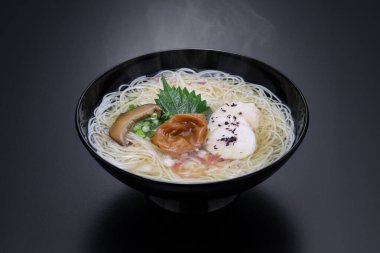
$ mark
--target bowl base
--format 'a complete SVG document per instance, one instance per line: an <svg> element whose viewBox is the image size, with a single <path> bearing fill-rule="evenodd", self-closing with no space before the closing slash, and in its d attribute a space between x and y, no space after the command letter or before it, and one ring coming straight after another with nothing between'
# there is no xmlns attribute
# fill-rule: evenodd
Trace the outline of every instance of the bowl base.
<svg viewBox="0 0 380 253"><path fill-rule="evenodd" d="M179 213L186 214L199 214L212 212L220 209L230 204L237 198L238 194L230 196L221 198L211 199L190 199L180 200L166 199L154 196L148 195L148 198L154 203L160 207L166 210Z"/></svg>

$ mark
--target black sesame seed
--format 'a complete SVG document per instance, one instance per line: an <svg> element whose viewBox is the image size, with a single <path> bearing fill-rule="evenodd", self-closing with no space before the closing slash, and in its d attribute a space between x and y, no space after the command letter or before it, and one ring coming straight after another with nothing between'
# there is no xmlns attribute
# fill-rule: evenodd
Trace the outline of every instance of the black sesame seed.
<svg viewBox="0 0 380 253"><path fill-rule="evenodd" d="M237 140L237 137L233 136L230 137L225 137L220 139L221 141L225 141L226 142L226 146L229 146L230 143L233 143L234 146L234 142L238 141Z"/></svg>
<svg viewBox="0 0 380 253"><path fill-rule="evenodd" d="M240 115L242 115L242 112L237 113Z"/></svg>
<svg viewBox="0 0 380 253"><path fill-rule="evenodd" d="M237 104L233 103L230 105L233 107L237 106Z"/></svg>

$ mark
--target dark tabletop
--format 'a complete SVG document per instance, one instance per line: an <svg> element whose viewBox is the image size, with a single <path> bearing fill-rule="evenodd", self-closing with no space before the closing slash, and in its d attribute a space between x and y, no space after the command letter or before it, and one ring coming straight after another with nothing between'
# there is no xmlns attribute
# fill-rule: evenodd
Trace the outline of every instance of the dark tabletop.
<svg viewBox="0 0 380 253"><path fill-rule="evenodd" d="M379 9L378 1L257 1L118 1L3 1L0 8L0 106L1 110L0 153L0 252L155 252L198 252L202 250L240 252L380 252L380 228L379 103ZM191 47L219 49L243 54L265 62L278 69L295 82L305 95L310 107L310 126L305 140L289 162L270 178L250 191L244 193L230 206L220 211L204 216L183 216L163 211L148 201L144 195L120 183L95 162L79 140L74 123L75 107L81 93L92 80L116 64L146 53L167 49Z"/></svg>

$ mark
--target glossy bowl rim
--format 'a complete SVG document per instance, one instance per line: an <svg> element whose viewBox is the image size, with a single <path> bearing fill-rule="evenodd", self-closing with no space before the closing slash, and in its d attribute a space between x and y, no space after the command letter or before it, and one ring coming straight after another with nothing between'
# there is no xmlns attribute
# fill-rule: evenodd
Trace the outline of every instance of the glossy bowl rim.
<svg viewBox="0 0 380 253"><path fill-rule="evenodd" d="M75 119L76 129L82 142L91 155L115 169L137 179L150 181L158 184L162 184L180 187L203 185L212 185L235 181L243 181L247 178L253 177L270 169L277 164L287 160L296 150L302 142L308 129L309 123L309 109L305 97L296 84L281 72L268 64L254 58L245 55L222 50L195 48L186 48L182 49L173 49L157 51L144 54L121 62L110 68L95 78L83 91L78 100L75 111ZM236 57L243 58L249 61L254 61L262 65L266 68L270 69L277 73L286 80L289 84L293 86L300 97L305 109L305 122L299 134L299 138L294 142L289 150L285 154L275 161L256 171L254 171L244 175L232 178L207 182L209 181L191 182L173 182L161 180L158 180L136 174L122 169L112 164L97 154L96 150L87 142L80 129L79 109L84 97L89 89L100 79L109 73L119 68L128 62L138 62L143 59L153 55L163 53L174 52L176 51L187 51L210 52L226 54Z"/></svg>

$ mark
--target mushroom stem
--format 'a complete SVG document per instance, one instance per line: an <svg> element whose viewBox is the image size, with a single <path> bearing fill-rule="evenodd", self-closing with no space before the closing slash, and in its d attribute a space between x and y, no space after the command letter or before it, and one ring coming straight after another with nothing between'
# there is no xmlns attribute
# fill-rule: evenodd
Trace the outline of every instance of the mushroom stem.
<svg viewBox="0 0 380 253"><path fill-rule="evenodd" d="M114 123L109 130L109 134L111 138L121 145L128 145L127 134L130 129L138 122L148 117L154 113L157 113L158 117L160 117L162 112L161 108L155 104L146 104L137 107L123 114L119 115Z"/></svg>

